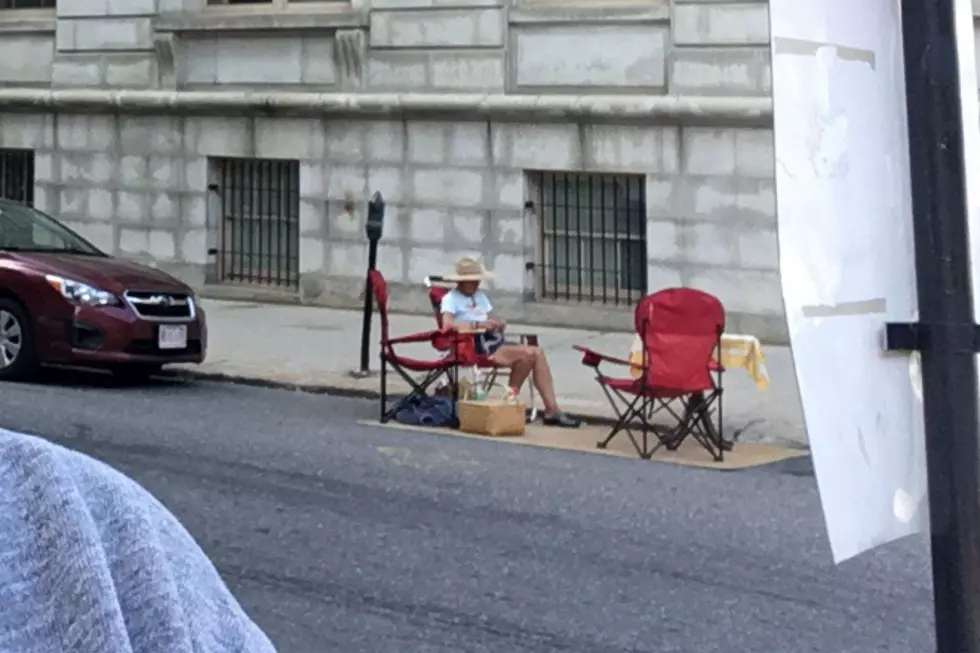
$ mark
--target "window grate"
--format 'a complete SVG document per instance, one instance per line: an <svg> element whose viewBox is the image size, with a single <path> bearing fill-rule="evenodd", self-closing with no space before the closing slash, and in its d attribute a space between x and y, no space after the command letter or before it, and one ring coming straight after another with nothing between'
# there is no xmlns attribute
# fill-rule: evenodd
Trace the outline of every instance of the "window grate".
<svg viewBox="0 0 980 653"><path fill-rule="evenodd" d="M35 154L33 150L15 149L0 149L0 197L33 206L34 200L35 168Z"/></svg>
<svg viewBox="0 0 980 653"><path fill-rule="evenodd" d="M219 181L217 190L220 198L221 217L217 266L219 282L267 286L288 289L297 289L299 284L299 162L288 160L222 158L216 160Z"/></svg>
<svg viewBox="0 0 980 653"><path fill-rule="evenodd" d="M615 175L554 172L537 172L529 174L539 231L539 259L536 265L538 294L543 299L623 305L631 305L647 293L646 209L645 182L643 175Z"/></svg>

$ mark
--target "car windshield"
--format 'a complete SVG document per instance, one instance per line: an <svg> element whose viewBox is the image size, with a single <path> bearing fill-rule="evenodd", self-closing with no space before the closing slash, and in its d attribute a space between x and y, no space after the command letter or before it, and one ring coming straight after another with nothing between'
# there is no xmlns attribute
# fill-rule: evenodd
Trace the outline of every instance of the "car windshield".
<svg viewBox="0 0 980 653"><path fill-rule="evenodd" d="M93 245L51 217L29 206L4 202L0 207L0 250L23 252L52 252L104 257L106 255Z"/></svg>

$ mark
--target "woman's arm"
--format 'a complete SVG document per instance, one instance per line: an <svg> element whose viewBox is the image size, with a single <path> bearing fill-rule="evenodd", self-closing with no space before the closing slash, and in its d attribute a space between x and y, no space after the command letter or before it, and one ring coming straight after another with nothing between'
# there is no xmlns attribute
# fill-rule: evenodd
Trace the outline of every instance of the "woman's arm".
<svg viewBox="0 0 980 653"><path fill-rule="evenodd" d="M447 331L455 329L463 329L482 330L490 328L489 322L457 322L453 314L451 313L442 313L441 320L441 327L443 331Z"/></svg>
<svg viewBox="0 0 980 653"><path fill-rule="evenodd" d="M506 329L507 323L505 319L496 316L492 314L489 314L487 322L487 326L490 330L502 333Z"/></svg>
<svg viewBox="0 0 980 653"><path fill-rule="evenodd" d="M441 319L440 326L443 331L450 331L456 327L454 315L448 312L443 312L441 315Z"/></svg>

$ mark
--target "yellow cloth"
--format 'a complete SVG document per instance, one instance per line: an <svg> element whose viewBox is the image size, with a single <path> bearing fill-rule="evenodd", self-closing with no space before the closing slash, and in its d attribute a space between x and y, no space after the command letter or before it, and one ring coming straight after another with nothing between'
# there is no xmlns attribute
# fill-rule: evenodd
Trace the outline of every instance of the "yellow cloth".
<svg viewBox="0 0 980 653"><path fill-rule="evenodd" d="M767 390L769 386L769 379L765 364L765 358L759 341L755 336L731 334L723 334L721 341L721 363L725 370L740 369L745 370L761 391ZM641 366L643 361L643 351L641 339L637 336L634 341L629 354L629 361L634 365ZM630 369L632 377L639 377L642 372L638 367L634 367Z"/></svg>

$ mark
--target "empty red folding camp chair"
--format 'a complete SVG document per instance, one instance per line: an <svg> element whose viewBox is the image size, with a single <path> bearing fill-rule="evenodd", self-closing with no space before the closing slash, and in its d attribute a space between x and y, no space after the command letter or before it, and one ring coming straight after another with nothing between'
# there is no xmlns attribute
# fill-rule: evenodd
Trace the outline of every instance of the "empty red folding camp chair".
<svg viewBox="0 0 980 653"><path fill-rule="evenodd" d="M720 301L708 293L689 288L672 288L642 298L635 308L634 325L643 345L643 363L638 366L619 358L610 357L581 346L574 347L583 353L583 364L595 368L596 378L617 414L618 419L608 437L597 445L603 449L620 432L626 433L640 456L648 460L661 445L674 450L689 436L693 437L719 462L731 445L722 436L722 366L717 363L725 321L724 309ZM612 378L599 371L599 365L604 361L641 369L639 377ZM653 417L665 414L673 423L669 429L652 423ZM655 446L650 447L649 434L655 435ZM634 435L633 430L641 430L640 442Z"/></svg>
<svg viewBox="0 0 980 653"><path fill-rule="evenodd" d="M458 357L454 354L440 357L434 360L413 358L400 354L396 350L396 346L413 343L434 343L435 339L446 335L436 330L427 331L393 338L390 336L388 316L388 285L381 272L372 269L369 273L369 281L379 315L381 331L380 356L381 373L380 378L381 391L380 406L381 422L387 422L412 400L426 396L429 388L441 377L446 376L452 381L456 375ZM388 401L387 374L390 367L411 386L409 394L389 408ZM414 378L412 374L418 374L422 378Z"/></svg>

